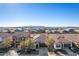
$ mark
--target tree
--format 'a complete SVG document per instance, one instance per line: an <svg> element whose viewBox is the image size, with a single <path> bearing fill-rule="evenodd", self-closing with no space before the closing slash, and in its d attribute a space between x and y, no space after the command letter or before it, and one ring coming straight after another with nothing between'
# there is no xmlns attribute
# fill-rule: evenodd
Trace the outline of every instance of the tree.
<svg viewBox="0 0 79 59"><path fill-rule="evenodd" d="M79 48L79 43L78 41L76 46Z"/></svg>
<svg viewBox="0 0 79 59"><path fill-rule="evenodd" d="M4 46L7 47L11 47L11 46L13 42L13 40L11 39L5 39L3 42Z"/></svg>
<svg viewBox="0 0 79 59"><path fill-rule="evenodd" d="M22 41L21 40L19 47L20 45L21 49L28 48L32 47L34 45L35 41L32 39L26 39Z"/></svg>
<svg viewBox="0 0 79 59"><path fill-rule="evenodd" d="M48 37L45 42L45 43L50 51L54 50L53 49L54 40L52 38Z"/></svg>

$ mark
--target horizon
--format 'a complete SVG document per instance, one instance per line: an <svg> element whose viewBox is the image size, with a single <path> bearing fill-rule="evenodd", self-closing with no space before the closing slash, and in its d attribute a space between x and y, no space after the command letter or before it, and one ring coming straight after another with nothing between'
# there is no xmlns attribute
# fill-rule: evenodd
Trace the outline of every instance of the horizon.
<svg viewBox="0 0 79 59"><path fill-rule="evenodd" d="M47 26L35 25L30 25L26 26L2 26L6 28L9 27L79 27L79 26ZM1 29L1 25L0 27Z"/></svg>
<svg viewBox="0 0 79 59"><path fill-rule="evenodd" d="M64 3L66 4L62 3L21 3L23 4L19 3L9 3L9 4L7 3L3 4L5 3L1 4L0 5L0 27L12 27L27 26L32 26L30 25L35 26L39 26L54 27L70 27L68 26L77 27L79 26L79 4L77 3Z"/></svg>

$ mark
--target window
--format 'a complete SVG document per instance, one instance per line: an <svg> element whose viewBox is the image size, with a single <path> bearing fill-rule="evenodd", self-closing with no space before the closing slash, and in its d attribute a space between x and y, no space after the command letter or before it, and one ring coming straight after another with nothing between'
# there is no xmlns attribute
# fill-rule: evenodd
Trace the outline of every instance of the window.
<svg viewBox="0 0 79 59"><path fill-rule="evenodd" d="M55 44L54 48L55 46L55 49L61 49L62 48L62 44L60 43L56 43L58 44Z"/></svg>
<svg viewBox="0 0 79 59"><path fill-rule="evenodd" d="M61 45L59 44L57 44L56 47L61 47Z"/></svg>

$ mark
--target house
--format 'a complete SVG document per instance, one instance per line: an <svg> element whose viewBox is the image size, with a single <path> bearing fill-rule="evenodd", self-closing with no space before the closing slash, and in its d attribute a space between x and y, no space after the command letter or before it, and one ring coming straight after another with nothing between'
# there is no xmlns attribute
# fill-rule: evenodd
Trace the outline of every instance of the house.
<svg viewBox="0 0 79 59"><path fill-rule="evenodd" d="M15 29L11 28L13 29L8 29L11 33L15 32Z"/></svg>
<svg viewBox="0 0 79 59"><path fill-rule="evenodd" d="M24 32L29 32L29 28L24 28L24 30L23 28Z"/></svg>
<svg viewBox="0 0 79 59"><path fill-rule="evenodd" d="M0 33L0 48L4 47L3 42L4 40L8 39L12 40L12 38L11 34L7 33Z"/></svg>
<svg viewBox="0 0 79 59"><path fill-rule="evenodd" d="M79 29L75 29L73 30L77 33L79 33Z"/></svg>
<svg viewBox="0 0 79 59"><path fill-rule="evenodd" d="M38 48L42 47L46 47L45 43L46 35L43 34L39 34L33 37L34 40L35 38L36 44L37 49Z"/></svg>
<svg viewBox="0 0 79 59"><path fill-rule="evenodd" d="M24 30L20 29L16 29L15 32L22 32Z"/></svg>
<svg viewBox="0 0 79 59"><path fill-rule="evenodd" d="M29 37L29 34L26 32L14 32L12 35L13 42L13 46L16 47L17 47L19 43L23 40L24 40Z"/></svg>
<svg viewBox="0 0 79 59"><path fill-rule="evenodd" d="M59 33L63 33L64 30L58 30Z"/></svg>
<svg viewBox="0 0 79 59"><path fill-rule="evenodd" d="M69 45L71 44L73 49L74 47L74 45L77 46L78 43L79 43L79 34L69 34L68 32L67 34L49 34L49 37L54 40L55 42L54 42L54 48L57 49L55 47L57 43L59 46L62 45L62 43L59 43L59 40L58 39L62 38L60 42L62 42L63 41L64 43L67 43L68 42L68 43L71 43ZM63 39L62 37L64 37ZM66 41L66 42L65 42ZM59 43L59 44L58 43ZM61 49L61 48L60 49Z"/></svg>
<svg viewBox="0 0 79 59"><path fill-rule="evenodd" d="M51 30L52 33L55 33L56 30L52 29L54 30Z"/></svg>
<svg viewBox="0 0 79 59"><path fill-rule="evenodd" d="M0 32L1 34L2 30L0 27Z"/></svg>
<svg viewBox="0 0 79 59"><path fill-rule="evenodd" d="M47 29L49 30L45 30L45 33L51 33L51 30Z"/></svg>
<svg viewBox="0 0 79 59"><path fill-rule="evenodd" d="M2 32L8 32L8 29L3 29Z"/></svg>
<svg viewBox="0 0 79 59"><path fill-rule="evenodd" d="M71 40L67 39L64 38L66 37L61 37L60 35L57 39L57 40L54 44L54 48L57 50L68 48L70 48L70 50L73 46L73 42Z"/></svg>
<svg viewBox="0 0 79 59"><path fill-rule="evenodd" d="M27 32L16 32L12 34L13 41L19 42L20 41L25 39L29 37L29 33Z"/></svg>
<svg viewBox="0 0 79 59"><path fill-rule="evenodd" d="M12 39L12 38L11 34L7 33L0 33L0 42L6 39Z"/></svg>

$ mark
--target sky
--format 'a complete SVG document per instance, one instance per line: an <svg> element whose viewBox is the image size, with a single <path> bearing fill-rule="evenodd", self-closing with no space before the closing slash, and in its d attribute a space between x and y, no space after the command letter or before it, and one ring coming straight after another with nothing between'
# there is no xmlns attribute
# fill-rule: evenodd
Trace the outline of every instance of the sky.
<svg viewBox="0 0 79 59"><path fill-rule="evenodd" d="M20 3L16 4L18 3L12 3L14 4L11 3L7 4L9 3L5 4L1 4L0 2L0 27L9 27L24 26L32 26L30 25L37 26L57 26L55 27L62 26L60 27L67 26L74 26L78 27L79 25L79 4L75 3L76 4L71 3L73 4L69 3L65 4L67 3L63 4L65 3L28 3L22 4L24 3Z"/></svg>

